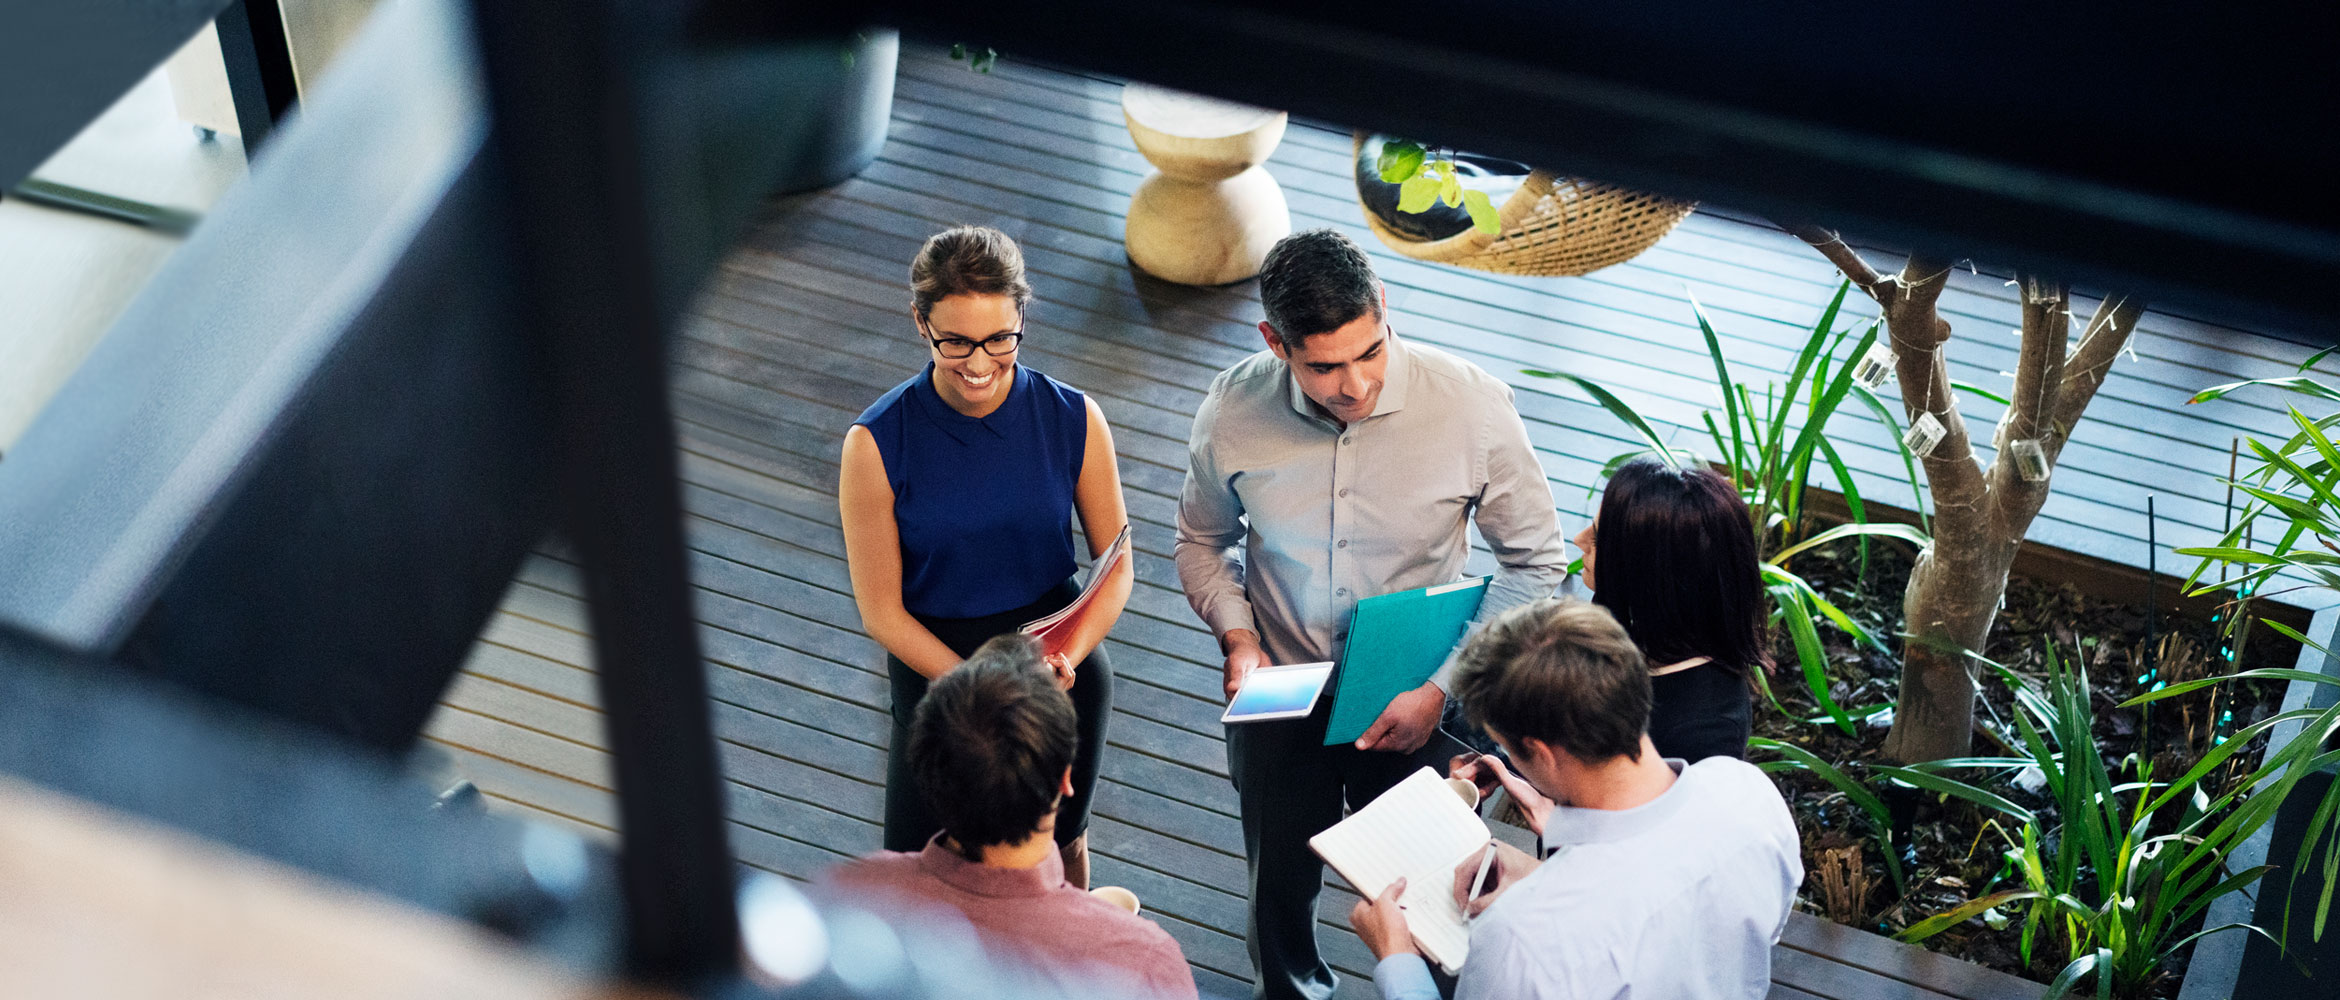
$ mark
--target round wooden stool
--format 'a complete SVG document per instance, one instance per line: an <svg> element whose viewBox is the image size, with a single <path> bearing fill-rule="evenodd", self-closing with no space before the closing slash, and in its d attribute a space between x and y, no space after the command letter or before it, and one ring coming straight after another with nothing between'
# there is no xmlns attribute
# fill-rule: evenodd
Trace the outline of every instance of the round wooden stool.
<svg viewBox="0 0 2340 1000"><path fill-rule="evenodd" d="M1140 152L1158 169L1135 192L1126 222L1125 246L1133 265L1162 280L1191 285L1221 285L1246 279L1258 274L1268 250L1291 230L1288 206L1279 185L1261 166L1283 136L1288 115L1135 82L1125 87L1122 101L1127 126Z"/></svg>

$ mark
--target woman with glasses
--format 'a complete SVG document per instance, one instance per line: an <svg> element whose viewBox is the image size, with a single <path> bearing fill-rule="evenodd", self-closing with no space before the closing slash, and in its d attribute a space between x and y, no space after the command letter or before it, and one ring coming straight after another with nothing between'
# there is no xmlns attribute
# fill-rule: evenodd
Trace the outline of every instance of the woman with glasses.
<svg viewBox="0 0 2340 1000"><path fill-rule="evenodd" d="M912 320L928 358L925 370L890 390L858 417L846 436L840 474L840 510L851 579L865 631L887 650L893 701L884 848L915 853L941 828L907 768L908 725L929 681L955 668L984 641L1065 607L1079 592L1072 520L1077 514L1093 557L1117 536L1127 521L1110 429L1097 405L1082 393L1018 362L1029 287L1020 251L1006 235L988 227L957 227L929 238L911 265ZM1089 877L1085 830L1111 703L1113 675L1100 645L1127 601L1135 578L1130 560L1122 560L1068 650L1048 660L1072 696L1079 722L1071 798L1060 805L1054 833L1068 881L1085 889Z"/></svg>

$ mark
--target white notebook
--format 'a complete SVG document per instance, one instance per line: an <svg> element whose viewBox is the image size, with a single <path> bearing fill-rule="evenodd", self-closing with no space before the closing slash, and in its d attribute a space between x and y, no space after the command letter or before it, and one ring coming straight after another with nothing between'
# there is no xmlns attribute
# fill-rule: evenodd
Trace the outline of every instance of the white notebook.
<svg viewBox="0 0 2340 1000"><path fill-rule="evenodd" d="M1364 897L1375 897L1402 876L1409 884L1399 900L1406 908L1407 923L1417 946L1449 975L1457 974L1468 956L1468 924L1453 897L1454 870L1467 860L1475 861L1491 839L1490 829L1433 770L1425 766L1346 819L1310 839L1310 846Z"/></svg>

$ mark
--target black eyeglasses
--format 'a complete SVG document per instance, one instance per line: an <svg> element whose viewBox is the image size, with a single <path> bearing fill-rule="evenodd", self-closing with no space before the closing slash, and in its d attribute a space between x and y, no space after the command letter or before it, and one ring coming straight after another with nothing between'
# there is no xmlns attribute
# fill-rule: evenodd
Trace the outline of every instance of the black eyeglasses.
<svg viewBox="0 0 2340 1000"><path fill-rule="evenodd" d="M1016 351L1024 334L1021 330L996 334L979 341L956 337L927 337L943 357L950 359L962 359L971 357L979 345L987 355L996 357L1009 355Z"/></svg>

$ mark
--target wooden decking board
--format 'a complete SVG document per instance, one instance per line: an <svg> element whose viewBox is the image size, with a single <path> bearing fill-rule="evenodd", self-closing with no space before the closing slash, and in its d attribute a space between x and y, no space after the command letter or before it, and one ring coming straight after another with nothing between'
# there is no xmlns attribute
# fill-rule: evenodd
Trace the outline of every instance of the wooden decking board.
<svg viewBox="0 0 2340 1000"><path fill-rule="evenodd" d="M2087 468L2087 461L2085 461L2085 447L2077 447L2071 453L2071 464L2065 468ZM2120 393L2120 384L2125 384L2125 379L2115 379L2115 385L2108 393L2108 400L2118 400L2118 393ZM1977 414L1986 419L1989 415L1989 407L1977 407ZM2120 415L2113 415L2113 419L2105 424L2120 425ZM1825 269L1825 262L1818 262L1818 267ZM2078 494L2078 492L2072 492L2066 484L2066 491L2070 494ZM2188 438L2172 438L2172 440L2188 440ZM2083 436L2083 446L2087 441L2087 436ZM2012 350L2007 357L2012 359Z"/></svg>
<svg viewBox="0 0 2340 1000"><path fill-rule="evenodd" d="M2039 984L1872 934L1867 934L1805 914L1794 914L1782 936L1783 945L1839 963L1859 967L1885 977L1907 981L1961 1000L2036 1000L2041 991Z"/></svg>
<svg viewBox="0 0 2340 1000"><path fill-rule="evenodd" d="M1648 396L1639 400L1652 415L1663 415L1666 402L1686 402L1695 398L1692 394L1706 392L1707 381L1682 372L1696 372L1704 355L1681 351L1688 363L1677 366L1655 366L1618 360L1626 355L1620 352L1604 354L1597 351L1584 356L1582 363L1556 365L1612 383L1629 400L1644 396L1649 390L1635 379L1676 383L1675 394ZM1425 335L1424 339L1454 349L1498 372L1513 371L1524 365L1535 364L1555 366L1553 359L1513 355L1492 360L1473 356L1480 353L1463 345L1491 324L1483 322L1463 325L1448 324L1438 319L1426 319L1409 324L1409 329L1420 334L1424 329L1437 331L1447 327L1443 336L1436 334ZM2091 470L2089 459L2093 445L2089 435L2084 434L2076 444L2067 450L2066 469L2077 474ZM1871 457L1872 463L1886 454L1881 428L1866 442L1855 436L1853 441L1873 445L1880 454ZM1979 368L1961 369L1954 373L1973 381L1988 381L1992 374ZM2061 497L2071 500L2086 500L2088 494L2075 489L2068 475ZM2134 452L2117 454L2166 454L2167 450L2138 446ZM1462 302L1456 307L1465 314L1486 308ZM1403 309L1408 305L1404 296L1393 296L1393 307ZM2113 419L2102 421L2107 428L2119 428L2118 414L2113 414ZM2190 445L2172 441L2172 446L2181 449ZM2117 400L2107 400L2107 404L2116 404ZM1981 415L1988 416L1987 407ZM1645 346L1648 341L1636 341Z"/></svg>
<svg viewBox="0 0 2340 1000"><path fill-rule="evenodd" d="M1552 390L1523 385L1520 397L1522 413L1563 433L1555 435L1568 442L1605 441L1597 456L1584 456L1578 462L1546 463L1553 474L1587 482L1608 457L1636 446L1617 430L1603 431L1613 421L1591 404L1549 394ZM2119 548L2120 533L2102 529L2099 525L2127 521L2142 525L2142 516L2125 517L2119 510L2097 510L2074 486L2086 483L2092 475L2084 466L2067 466L2060 482L2062 510L2053 506L2032 534L2045 542L2083 551ZM1898 474L1857 473L1864 496L1891 504L1906 498L1907 486ZM2182 523L2173 515L2190 514L2207 523L2216 523L2216 510L2205 503L2189 506L2181 495L2176 504L2165 504L2164 531ZM1888 468L1888 452L1882 428L1871 428L1869 461L1881 468ZM1563 511L1579 518L1589 512L1571 507L1570 491L1563 485L1554 489ZM1543 401L1574 411L1576 418L1553 419L1538 402L1540 388ZM1863 459L1861 438L1853 435L1842 448L1855 463ZM1475 356L1469 349L1457 352L1494 370L1506 370L1503 362ZM2090 447L2083 441L2066 450L2069 456L2085 455ZM1702 435L1677 435L1676 443L1687 444L1701 440ZM1897 473L1899 461L1895 457L1888 469ZM1134 501L1132 507L1142 515L1144 504ZM2128 483L2115 481L2108 488L2126 487ZM2193 542L2209 538L2207 528ZM1582 503L1582 491L1575 491L1577 505ZM1631 390L1619 390L1623 395L1637 395ZM2083 518L2076 522L2062 520L2074 516ZM2190 541L2173 536L2173 542Z"/></svg>

